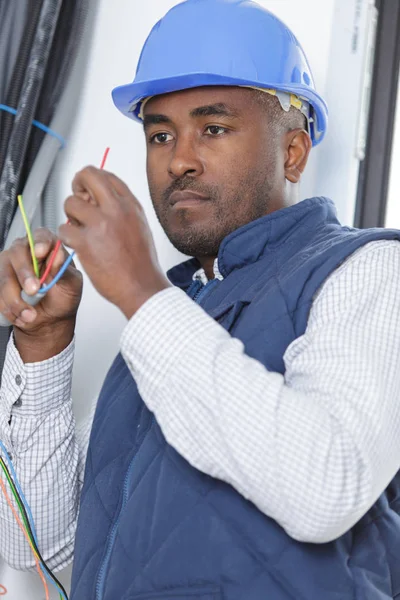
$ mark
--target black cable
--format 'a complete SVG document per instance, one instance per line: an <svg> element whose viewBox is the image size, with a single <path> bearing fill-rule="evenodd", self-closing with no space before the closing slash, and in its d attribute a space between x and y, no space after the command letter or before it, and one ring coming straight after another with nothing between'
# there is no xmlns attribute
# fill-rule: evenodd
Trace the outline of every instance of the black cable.
<svg viewBox="0 0 400 600"><path fill-rule="evenodd" d="M4 247L5 240L16 209L17 202L16 197L32 124L43 81L44 73L47 63L61 5L61 0L44 0L38 22L36 32L20 98L9 143L3 169L0 180L0 195L1 199L0 212L0 248Z"/></svg>
<svg viewBox="0 0 400 600"><path fill-rule="evenodd" d="M15 485L13 491L17 497L19 501L20 507L24 518L24 522L27 529L33 546L37 554L42 565L48 574L59 587L65 596L66 600L68 600L68 596L62 584L56 577L48 567L41 554L37 546L26 510L24 503L21 498ZM13 481L13 479L8 468L6 464L0 456L0 460L11 481Z"/></svg>
<svg viewBox="0 0 400 600"><path fill-rule="evenodd" d="M56 112L58 103L62 95L82 39L86 26L90 0L60 0L58 16L52 36L50 49L42 80L38 85L40 89L36 104L36 111L30 111L39 122L50 124ZM14 128L10 139L10 128L4 136L0 128L0 251L3 247L17 206L16 198L25 186L45 135L38 129L31 126L26 118L24 127L18 133ZM29 6L27 23L24 33L24 43L15 65L13 77L15 85L8 87L14 93L7 98L7 104L18 109L21 92L22 78L25 73L30 56L28 51L32 46L32 37L39 20L45 0L28 0ZM0 377L3 366L6 348L12 328L0 328ZM1 168L1 164L5 162L5 157L9 158L11 145L16 149L6 175ZM15 124L13 116L4 113L8 120L8 128ZM24 110L34 105L30 99L25 104ZM28 140L25 151L21 141ZM10 182L7 186L4 180L8 175ZM46 41L51 36L46 31ZM15 177L12 184L11 176ZM38 210L42 207L39 203Z"/></svg>
<svg viewBox="0 0 400 600"><path fill-rule="evenodd" d="M57 105L62 94L76 53L79 46L77 38L77 34L84 22L82 18L81 0L63 0L50 53L50 58L48 62L43 80L43 84L34 119L49 126L54 115ZM40 129L32 128L20 182L18 193L21 193L45 135Z"/></svg>
<svg viewBox="0 0 400 600"><path fill-rule="evenodd" d="M4 103L13 108L18 107L26 70L30 55L43 0L29 0L27 8L26 21L19 50L16 59L6 97ZM0 174L2 173L8 145L15 118L10 114L4 113L1 118L0 141Z"/></svg>

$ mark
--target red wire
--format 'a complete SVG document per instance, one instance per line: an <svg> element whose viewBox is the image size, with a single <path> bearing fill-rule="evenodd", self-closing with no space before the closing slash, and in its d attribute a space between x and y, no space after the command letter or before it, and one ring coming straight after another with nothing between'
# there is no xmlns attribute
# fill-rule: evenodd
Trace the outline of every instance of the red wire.
<svg viewBox="0 0 400 600"><path fill-rule="evenodd" d="M100 167L101 171L104 167L107 159L107 157L110 149L111 148L107 147L103 156L103 158Z"/></svg>
<svg viewBox="0 0 400 600"><path fill-rule="evenodd" d="M61 246L61 242L59 239L56 244L49 262L41 278L40 279L40 286L44 283L48 276L54 263L57 253ZM100 169L103 169L106 162L107 158L110 148L108 147L107 147L104 153L100 167ZM67 223L68 225L69 221L68 219Z"/></svg>
<svg viewBox="0 0 400 600"><path fill-rule="evenodd" d="M10 508L17 523L25 537L32 551L38 573L42 581L45 591L46 600L50 599L48 586L46 580L40 567L39 561L26 531L15 509L9 496L8 496L6 487L3 481L0 478L0 485L7 502ZM4 595L3 593L0 595Z"/></svg>
<svg viewBox="0 0 400 600"><path fill-rule="evenodd" d="M61 242L62 241L58 240L55 246L53 253L47 266L40 280L40 286L44 283L48 276L54 263L57 253L61 246Z"/></svg>

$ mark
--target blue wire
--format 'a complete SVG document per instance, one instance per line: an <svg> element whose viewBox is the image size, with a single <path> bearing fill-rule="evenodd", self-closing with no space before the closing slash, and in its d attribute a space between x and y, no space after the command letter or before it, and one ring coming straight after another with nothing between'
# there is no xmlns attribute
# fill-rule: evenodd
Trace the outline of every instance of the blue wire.
<svg viewBox="0 0 400 600"><path fill-rule="evenodd" d="M19 484L14 468L8 453L0 439L0 447L4 454L7 463L15 484L15 486L24 505L25 506L31 528L36 545L38 545L38 542L34 522L32 514L29 506Z"/></svg>
<svg viewBox="0 0 400 600"><path fill-rule="evenodd" d="M23 493L21 488L14 468L12 462L10 458L7 450L4 445L0 439L0 448L3 452L5 458L16 488L27 513L28 519L33 536L36 546L39 546L36 532L34 520L32 515L30 507ZM61 594L67 600L65 595L56 583L43 567L41 564L41 570L43 574L50 583L54 586L58 593Z"/></svg>
<svg viewBox="0 0 400 600"><path fill-rule="evenodd" d="M40 288L39 293L44 294L48 292L61 278L74 258L75 252L74 250L68 257L64 263L60 270L54 278L47 286L42 286L44 287Z"/></svg>
<svg viewBox="0 0 400 600"><path fill-rule="evenodd" d="M66 147L66 142L64 138L59 134L50 128L39 122L33 119L32 124L41 130L57 139L60 143L62 148ZM4 104L0 104L0 109L11 114L15 116L17 114L17 110Z"/></svg>

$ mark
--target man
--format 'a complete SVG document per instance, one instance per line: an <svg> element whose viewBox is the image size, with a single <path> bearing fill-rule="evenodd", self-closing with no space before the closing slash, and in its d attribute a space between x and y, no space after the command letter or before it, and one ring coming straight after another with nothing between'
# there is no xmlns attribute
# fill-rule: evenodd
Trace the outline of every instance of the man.
<svg viewBox="0 0 400 600"><path fill-rule="evenodd" d="M34 310L20 299L20 287L32 294L37 291L25 239L17 241L0 259L1 311L14 323L2 383L0 434L11 455L36 519L42 551L51 568L61 568L72 560L78 498L80 509L74 553L72 600L160 599L335 600L395 598L400 592L400 434L400 304L398 300L400 277L400 233L387 230L357 230L339 226L332 203L319 197L296 203L298 185L312 145L321 141L326 129L326 107L314 88L311 73L298 42L284 25L253 2L238 0L189 0L173 8L152 31L144 47L134 83L114 91L114 102L125 114L143 121L147 145L147 172L152 201L161 224L175 247L194 258L171 270L168 280L161 271L143 210L126 185L114 175L89 167L78 173L64 208L72 224L60 227L60 239L75 250L98 292L120 308L129 321L121 338L121 351L105 380L93 420L82 492L78 444L69 400L75 319L81 292L81 275L73 268ZM3 504L1 532L2 554L16 568L34 565ZM56 242L47 231L39 231L35 251L44 264ZM60 251L54 273L66 255Z"/></svg>

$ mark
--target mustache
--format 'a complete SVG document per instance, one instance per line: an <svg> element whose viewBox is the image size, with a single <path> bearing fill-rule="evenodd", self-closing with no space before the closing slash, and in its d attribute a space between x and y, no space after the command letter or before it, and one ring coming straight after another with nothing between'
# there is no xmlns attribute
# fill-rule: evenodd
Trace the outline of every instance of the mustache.
<svg viewBox="0 0 400 600"><path fill-rule="evenodd" d="M177 179L171 183L171 185L163 192L162 197L163 203L167 204L172 193L176 191L181 191L186 190L199 193L204 195L214 201L218 199L219 195L216 189L205 185L195 181L191 178L183 178Z"/></svg>

